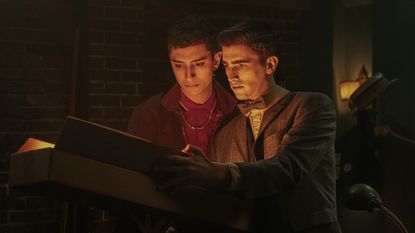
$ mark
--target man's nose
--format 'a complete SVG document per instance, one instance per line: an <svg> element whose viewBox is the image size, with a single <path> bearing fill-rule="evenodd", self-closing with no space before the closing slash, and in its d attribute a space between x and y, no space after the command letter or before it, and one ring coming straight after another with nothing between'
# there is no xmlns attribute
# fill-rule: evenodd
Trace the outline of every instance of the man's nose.
<svg viewBox="0 0 415 233"><path fill-rule="evenodd" d="M226 74L228 78L229 81L238 79L238 73L234 70L236 69L231 68L227 68L229 69L226 69Z"/></svg>
<svg viewBox="0 0 415 233"><path fill-rule="evenodd" d="M195 71L194 66L190 65L192 66L188 66L186 69L186 73L185 76L187 78L193 78L197 75L195 75Z"/></svg>

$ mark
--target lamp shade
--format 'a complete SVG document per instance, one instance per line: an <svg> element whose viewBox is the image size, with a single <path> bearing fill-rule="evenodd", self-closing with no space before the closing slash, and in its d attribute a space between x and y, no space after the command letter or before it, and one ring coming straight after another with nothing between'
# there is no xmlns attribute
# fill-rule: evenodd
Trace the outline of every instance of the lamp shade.
<svg viewBox="0 0 415 233"><path fill-rule="evenodd" d="M349 100L350 97L359 86L359 82L357 81L344 81L340 83L340 96L342 101L346 101Z"/></svg>

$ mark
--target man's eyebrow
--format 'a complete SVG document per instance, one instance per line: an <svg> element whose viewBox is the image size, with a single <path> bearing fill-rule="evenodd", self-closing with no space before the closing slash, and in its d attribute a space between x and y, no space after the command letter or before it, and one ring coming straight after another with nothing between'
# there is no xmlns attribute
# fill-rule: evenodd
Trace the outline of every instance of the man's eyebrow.
<svg viewBox="0 0 415 233"><path fill-rule="evenodd" d="M193 62L197 62L205 60L207 57L208 59L208 56L204 56L202 57L201 57L192 61Z"/></svg>
<svg viewBox="0 0 415 233"><path fill-rule="evenodd" d="M175 63L184 63L184 62L172 59L171 61Z"/></svg>
<svg viewBox="0 0 415 233"><path fill-rule="evenodd" d="M235 64L246 63L252 61L249 59L240 59L236 60L229 62L223 60L223 63L229 64L227 63Z"/></svg>
<svg viewBox="0 0 415 233"><path fill-rule="evenodd" d="M240 60L236 60L231 63L235 63L233 64L243 63L250 62L250 59L238 59Z"/></svg>
<svg viewBox="0 0 415 233"><path fill-rule="evenodd" d="M207 57L208 59L208 56L205 56L201 57L191 61L193 64L193 62L197 62L205 60ZM177 63L183 63L185 62L173 59L172 61L171 59L172 62Z"/></svg>

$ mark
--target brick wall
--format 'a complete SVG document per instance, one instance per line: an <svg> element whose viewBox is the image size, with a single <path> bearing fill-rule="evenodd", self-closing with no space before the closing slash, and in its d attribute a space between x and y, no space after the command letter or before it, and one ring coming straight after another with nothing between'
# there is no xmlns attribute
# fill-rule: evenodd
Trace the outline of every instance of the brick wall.
<svg viewBox="0 0 415 233"><path fill-rule="evenodd" d="M49 141L53 141L67 114L68 98L68 77L72 52L70 28L70 5L64 1L52 1L41 0L37 1L0 1L0 232L56 232L59 209L59 202L35 195L16 191L7 187L8 177L8 170L6 155L13 151L29 136L35 137Z"/></svg>
<svg viewBox="0 0 415 233"><path fill-rule="evenodd" d="M86 18L81 18L86 34L83 38L86 46L81 46L80 73L84 87L80 96L85 98L76 103L86 109L84 117L92 121L123 130L133 107L151 95L166 89L175 81L170 69L165 45L166 31L171 22L190 13L199 13L207 16L220 29L237 22L246 17L256 17L268 19L274 23L275 29L281 32L283 47L280 56L280 66L276 77L289 79L297 76L298 66L298 37L301 14L300 10L284 10L271 6L244 4L211 3L207 1L182 1L178 4L174 1L116 0L89 0L86 5ZM30 1L0 0L0 210L0 232L57 232L60 218L61 202L11 189L7 186L8 172L6 155L14 151L29 136L35 137L49 141L54 141L66 115L70 113L72 72L74 35L74 23L77 19L75 1L47 0ZM112 218L108 211L90 210L90 232L111 232ZM225 76L222 72L218 76L219 81L226 84Z"/></svg>
<svg viewBox="0 0 415 233"><path fill-rule="evenodd" d="M89 90L88 96L89 100L88 114L90 120L123 130L125 129L127 120L133 106L137 104L141 99L142 95L140 88L143 82L142 77L143 70L142 66L143 34L143 5L133 1L97 1L89 1L88 8L87 26L88 30L88 56L89 64L88 68Z"/></svg>

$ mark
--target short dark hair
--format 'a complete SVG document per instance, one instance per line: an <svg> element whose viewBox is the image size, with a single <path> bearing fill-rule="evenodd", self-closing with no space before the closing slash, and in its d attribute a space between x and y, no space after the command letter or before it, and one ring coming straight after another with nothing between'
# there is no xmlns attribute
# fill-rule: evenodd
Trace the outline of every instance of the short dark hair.
<svg viewBox="0 0 415 233"><path fill-rule="evenodd" d="M182 48L194 45L201 44L205 44L209 50L213 53L219 50L216 40L216 34L214 29L207 19L201 16L197 15L190 15L175 22L175 23L168 32L167 46L170 53L172 48Z"/></svg>
<svg viewBox="0 0 415 233"><path fill-rule="evenodd" d="M220 47L234 45L246 45L257 53L263 62L270 56L277 55L278 36L273 30L271 26L268 22L262 20L258 20L248 19L238 24L226 29L219 33L217 40Z"/></svg>

